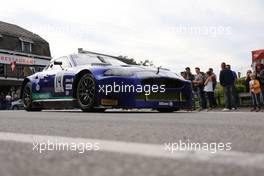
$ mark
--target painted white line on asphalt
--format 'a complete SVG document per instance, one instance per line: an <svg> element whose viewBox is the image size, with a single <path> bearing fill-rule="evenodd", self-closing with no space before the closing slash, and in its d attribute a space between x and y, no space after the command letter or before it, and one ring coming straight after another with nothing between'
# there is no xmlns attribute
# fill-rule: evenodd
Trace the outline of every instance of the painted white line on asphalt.
<svg viewBox="0 0 264 176"><path fill-rule="evenodd" d="M40 135L28 134L12 133L0 132L0 141L8 141L24 143L29 143L33 145L33 143L47 143L47 141L58 143L76 143L74 144L83 143L98 143L100 147L100 151L112 152L116 153L136 155L140 156L173 159L179 160L182 159L187 159L196 162L204 162L220 164L228 164L232 165L252 167L264 169L264 153L250 153L234 151L225 151L227 152L220 151L213 154L209 151L179 151L172 153L165 149L165 145L150 144L136 143L124 142L104 140L98 139L78 138L55 136Z"/></svg>

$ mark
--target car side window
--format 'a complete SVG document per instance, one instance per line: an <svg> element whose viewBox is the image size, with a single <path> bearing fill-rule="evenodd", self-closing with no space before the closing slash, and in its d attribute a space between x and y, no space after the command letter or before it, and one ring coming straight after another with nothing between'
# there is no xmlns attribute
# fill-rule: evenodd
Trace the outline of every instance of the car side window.
<svg viewBox="0 0 264 176"><path fill-rule="evenodd" d="M46 71L50 70L54 70L63 68L63 69L71 67L71 65L67 57L62 57L55 60L56 61L62 62L62 63L61 67L60 65L54 65L54 61L52 62L50 62L50 63L45 70L48 70Z"/></svg>
<svg viewBox="0 0 264 176"><path fill-rule="evenodd" d="M71 65L68 58L65 56L66 57L62 57L56 60L57 61L63 62L62 63L61 67L64 69L71 67Z"/></svg>
<svg viewBox="0 0 264 176"><path fill-rule="evenodd" d="M45 70L47 71L52 70L53 66L54 66L54 62L50 62L48 66L47 66Z"/></svg>

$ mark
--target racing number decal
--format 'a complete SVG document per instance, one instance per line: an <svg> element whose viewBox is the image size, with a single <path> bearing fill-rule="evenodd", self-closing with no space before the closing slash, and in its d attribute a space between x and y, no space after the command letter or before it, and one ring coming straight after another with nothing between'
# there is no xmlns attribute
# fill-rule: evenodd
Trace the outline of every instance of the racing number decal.
<svg viewBox="0 0 264 176"><path fill-rule="evenodd" d="M62 72L60 72L55 75L54 83L54 87L55 93L64 92L63 81L64 73Z"/></svg>

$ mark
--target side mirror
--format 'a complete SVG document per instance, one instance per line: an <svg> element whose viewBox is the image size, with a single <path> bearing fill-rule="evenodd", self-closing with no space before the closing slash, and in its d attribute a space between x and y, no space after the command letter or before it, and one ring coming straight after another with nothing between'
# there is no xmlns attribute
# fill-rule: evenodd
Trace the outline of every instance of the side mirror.
<svg viewBox="0 0 264 176"><path fill-rule="evenodd" d="M54 65L60 65L61 67L62 63L61 61L60 61L54 61Z"/></svg>

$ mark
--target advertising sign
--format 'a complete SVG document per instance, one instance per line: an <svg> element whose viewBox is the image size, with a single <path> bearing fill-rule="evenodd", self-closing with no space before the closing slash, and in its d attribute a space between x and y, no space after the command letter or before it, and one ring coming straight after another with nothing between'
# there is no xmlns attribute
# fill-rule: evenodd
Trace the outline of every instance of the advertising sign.
<svg viewBox="0 0 264 176"><path fill-rule="evenodd" d="M35 58L28 57L22 56L13 55L3 54L0 53L0 63L3 64L9 64L15 62L18 66L18 64L21 65L44 65L42 66L48 65L49 61L50 60L47 60Z"/></svg>

